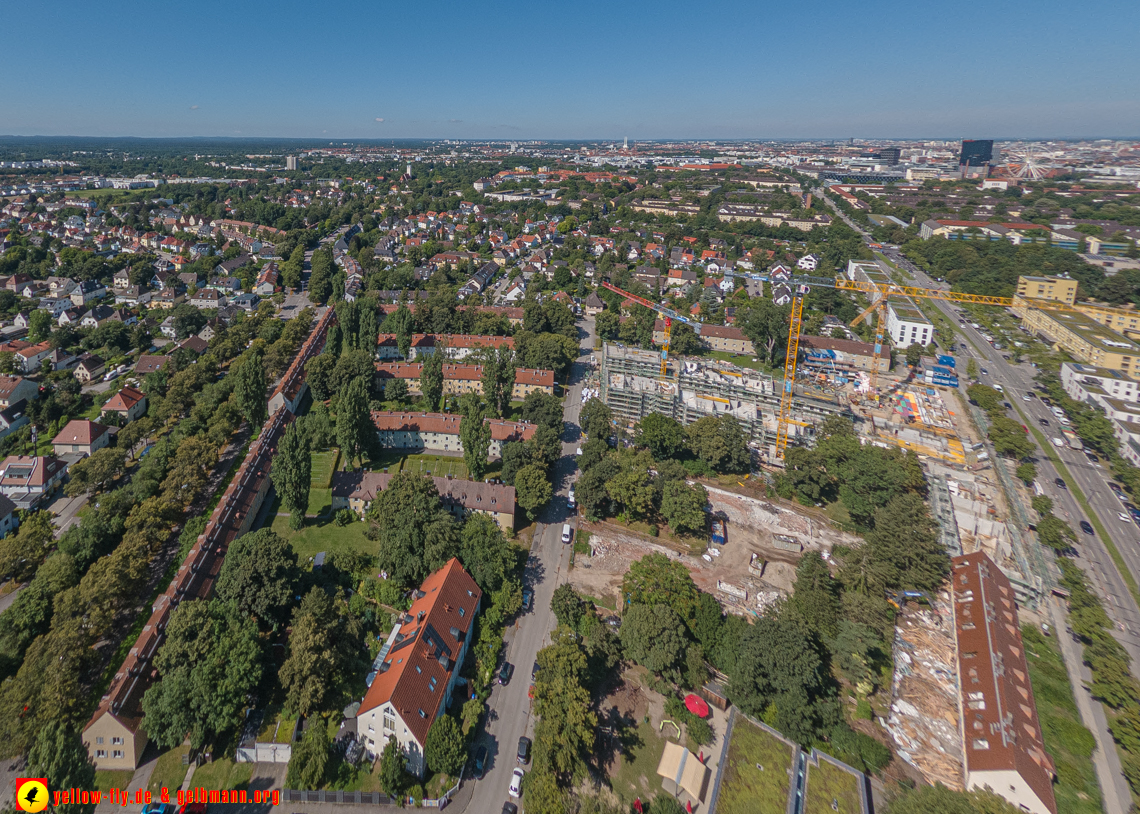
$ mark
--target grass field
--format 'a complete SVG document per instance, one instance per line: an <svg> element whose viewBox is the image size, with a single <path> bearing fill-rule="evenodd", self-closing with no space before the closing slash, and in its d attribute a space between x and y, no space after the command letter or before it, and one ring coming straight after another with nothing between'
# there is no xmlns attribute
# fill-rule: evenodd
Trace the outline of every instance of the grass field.
<svg viewBox="0 0 1140 814"><path fill-rule="evenodd" d="M1037 627L1027 624L1021 629L1030 676L1046 749L1056 765L1057 781L1054 786L1058 810L1078 814L1092 814L1101 810L1101 795L1091 756L1096 744L1092 734L1080 723L1067 672L1055 640L1044 637Z"/></svg>
<svg viewBox="0 0 1140 814"><path fill-rule="evenodd" d="M719 814L781 814L786 810L790 781L787 771L791 766L792 753L791 748L742 717L738 717L734 725L717 806ZM762 772L756 764L764 767Z"/></svg>
<svg viewBox="0 0 1140 814"><path fill-rule="evenodd" d="M157 760L149 782L148 789L154 792L158 792L164 787L170 790L172 794L181 787L189 766L182 764L183 757L189 753L189 746L182 745L160 754Z"/></svg>
<svg viewBox="0 0 1140 814"><path fill-rule="evenodd" d="M338 526L330 519L323 520L307 519L303 528L297 532L289 528L289 518L284 516L274 516L272 524L272 530L289 541L303 566L318 552L355 551L375 553L377 545L365 537L366 522L357 521L343 527Z"/></svg>
<svg viewBox="0 0 1140 814"><path fill-rule="evenodd" d="M824 812L836 811L840 814L860 814L861 809L860 779L846 771L835 766L825 760L820 760L819 766L808 766L804 814L824 814ZM837 802L837 808L832 804Z"/></svg>
<svg viewBox="0 0 1140 814"><path fill-rule="evenodd" d="M200 787L210 790L229 790L246 788L252 776L254 764L248 763L236 763L230 758L220 758L204 764L196 768L192 783L196 787Z"/></svg>
<svg viewBox="0 0 1140 814"><path fill-rule="evenodd" d="M704 355L712 359L724 361L739 367L757 370L761 370L765 367L759 356L754 357L750 355L742 354L734 354L729 352L719 351L707 351Z"/></svg>
<svg viewBox="0 0 1140 814"><path fill-rule="evenodd" d="M467 479L468 471L462 457L438 456L423 454L404 456L400 471L408 471L416 474L440 477L450 476L457 479Z"/></svg>
<svg viewBox="0 0 1140 814"><path fill-rule="evenodd" d="M339 450L334 450L312 454L311 487L315 489L328 489L331 484L331 479L339 458Z"/></svg>
<svg viewBox="0 0 1140 814"><path fill-rule="evenodd" d="M95 786L96 790L106 792L113 788L126 789L133 775L133 771L129 770L101 770L95 772Z"/></svg>
<svg viewBox="0 0 1140 814"><path fill-rule="evenodd" d="M629 745L620 760L620 765L616 773L611 779L612 788L624 802L631 803L635 797L639 796L643 798L652 797L661 790L661 781L656 772L662 756L666 739L648 723L639 723L635 730L626 730L629 734Z"/></svg>

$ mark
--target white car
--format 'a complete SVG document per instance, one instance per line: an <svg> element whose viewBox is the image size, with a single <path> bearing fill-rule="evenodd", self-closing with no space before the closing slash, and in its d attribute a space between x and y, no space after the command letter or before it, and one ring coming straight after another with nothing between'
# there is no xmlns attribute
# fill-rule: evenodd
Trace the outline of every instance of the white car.
<svg viewBox="0 0 1140 814"><path fill-rule="evenodd" d="M1121 521L1126 523L1131 522L1129 515L1123 512L1118 512L1118 517Z"/></svg>
<svg viewBox="0 0 1140 814"><path fill-rule="evenodd" d="M508 790L508 794L516 799L521 797L521 785L524 775L524 771L520 768L515 768L512 773L510 784Z"/></svg>
<svg viewBox="0 0 1140 814"><path fill-rule="evenodd" d="M568 493L568 504L569 508L573 509L576 505L575 492L573 488L571 488Z"/></svg>
<svg viewBox="0 0 1140 814"><path fill-rule="evenodd" d="M1027 394L1022 396L1022 400L1028 402L1032 400L1032 398Z"/></svg>
<svg viewBox="0 0 1140 814"><path fill-rule="evenodd" d="M1054 437L1051 442L1057 447L1061 448L1065 446L1065 442L1062 438Z"/></svg>

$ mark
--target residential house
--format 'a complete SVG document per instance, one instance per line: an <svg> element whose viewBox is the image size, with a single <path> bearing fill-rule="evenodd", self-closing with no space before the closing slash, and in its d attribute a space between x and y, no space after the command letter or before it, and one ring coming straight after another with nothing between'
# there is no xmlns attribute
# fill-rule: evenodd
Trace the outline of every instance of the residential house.
<svg viewBox="0 0 1140 814"><path fill-rule="evenodd" d="M272 296L278 288L280 284L280 274L275 263L268 263L260 272L253 288L253 292L261 297L265 297Z"/></svg>
<svg viewBox="0 0 1140 814"><path fill-rule="evenodd" d="M598 295L594 290L586 299L584 305L584 310L587 317L595 317L604 310L605 304L603 300Z"/></svg>
<svg viewBox="0 0 1140 814"><path fill-rule="evenodd" d="M8 376L0 375L0 407L5 409L20 401L30 401L36 399L39 393L39 386L31 380L18 376Z"/></svg>
<svg viewBox="0 0 1140 814"><path fill-rule="evenodd" d="M178 345L178 349L186 349L190 350L199 356L208 349L208 342L196 335L192 335Z"/></svg>
<svg viewBox="0 0 1140 814"><path fill-rule="evenodd" d="M27 413L28 409L28 401L22 399L0 410L0 438L5 437L13 432L30 423L30 418Z"/></svg>
<svg viewBox="0 0 1140 814"><path fill-rule="evenodd" d="M56 490L66 474L67 466L63 461L53 456L26 456L12 455L0 462L0 493L12 500L21 509L32 509L36 507Z"/></svg>
<svg viewBox="0 0 1140 814"><path fill-rule="evenodd" d="M117 292L131 287L130 273L128 269L122 269L114 273L113 278L113 289Z"/></svg>
<svg viewBox="0 0 1140 814"><path fill-rule="evenodd" d="M150 302L154 296L152 292L139 286L130 286L115 290L114 299L115 305L139 306Z"/></svg>
<svg viewBox="0 0 1140 814"><path fill-rule="evenodd" d="M160 291L157 295L152 297L152 306L164 310L170 310L185 300L185 296L183 292L173 287L167 287Z"/></svg>
<svg viewBox="0 0 1140 814"><path fill-rule="evenodd" d="M77 307L82 307L93 301L100 299L106 295L107 291L105 286L95 281L86 280L78 283L75 289L71 291L70 296L72 303Z"/></svg>
<svg viewBox="0 0 1140 814"><path fill-rule="evenodd" d="M706 325L702 327L699 337L701 344L713 350L741 354L751 354L755 353L752 341L739 329L731 326ZM654 328L653 340L657 345L662 345L665 339L664 332L665 325L663 320L656 320Z"/></svg>
<svg viewBox="0 0 1140 814"><path fill-rule="evenodd" d="M796 264L797 269L808 271L816 271L819 267L819 263L822 261L820 255L812 253L813 254L808 254L799 259Z"/></svg>
<svg viewBox="0 0 1140 814"><path fill-rule="evenodd" d="M5 496L0 494L0 539L1 539L15 532L19 526L19 517L16 504Z"/></svg>
<svg viewBox="0 0 1140 814"><path fill-rule="evenodd" d="M121 419L120 423L125 424L138 418L145 414L147 410L147 398L143 392L130 386L125 386L102 406L101 418L110 415L116 415Z"/></svg>
<svg viewBox="0 0 1140 814"><path fill-rule="evenodd" d="M161 370L171 361L171 357L167 355L159 355L143 354L139 359L134 368L134 373L139 376L144 376L150 373Z"/></svg>
<svg viewBox="0 0 1140 814"><path fill-rule="evenodd" d="M98 305L85 313L80 321L81 327L95 328L112 321L115 311L112 307L105 305Z"/></svg>
<svg viewBox="0 0 1140 814"><path fill-rule="evenodd" d="M358 739L372 758L379 757L390 738L395 738L405 757L407 770L421 778L426 770L425 748L428 732L437 718L447 710L472 638L482 593L474 581L454 557L444 567L430 575L413 595L412 605L393 628L380 652L369 688L356 714L356 730Z"/></svg>
<svg viewBox="0 0 1140 814"><path fill-rule="evenodd" d="M191 305L200 309L216 309L226 305L227 301L226 297L219 291L211 288L204 288L192 295L189 301Z"/></svg>
<svg viewBox="0 0 1140 814"><path fill-rule="evenodd" d="M371 415L380 446L387 448L425 450L448 452L462 452L463 446L459 430L462 416L457 414L373 411ZM538 427L534 424L496 419L483 419L491 427L491 440L488 452L489 459L500 458L503 444L515 441L529 441Z"/></svg>
<svg viewBox="0 0 1140 814"><path fill-rule="evenodd" d="M85 312L84 309L72 306L62 311L57 318L58 325L63 326L78 326ZM70 305L70 300L67 301Z"/></svg>
<svg viewBox="0 0 1140 814"><path fill-rule="evenodd" d="M256 311L261 301L261 297L257 293L249 292L244 292L236 295L230 300L230 305L237 307L244 311L249 312Z"/></svg>
<svg viewBox="0 0 1140 814"><path fill-rule="evenodd" d="M91 353L86 353L80 356L74 372L75 378L80 382L85 384L95 380L102 376L106 370L105 361L100 357Z"/></svg>
<svg viewBox="0 0 1140 814"><path fill-rule="evenodd" d="M55 454L60 455L72 453L81 453L89 456L94 452L105 447L110 443L111 437L110 427L88 420L76 419L69 422L52 441Z"/></svg>

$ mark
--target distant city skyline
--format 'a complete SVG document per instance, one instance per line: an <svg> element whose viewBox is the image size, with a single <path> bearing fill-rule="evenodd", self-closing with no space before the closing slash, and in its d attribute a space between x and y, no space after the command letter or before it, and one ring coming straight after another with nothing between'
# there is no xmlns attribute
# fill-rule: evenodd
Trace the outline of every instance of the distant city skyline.
<svg viewBox="0 0 1140 814"><path fill-rule="evenodd" d="M1077 25L1074 6L1050 0L988 5L984 18L956 23L953 9L888 0L863 5L824 0L807 7L783 3L714 2L695 7L674 2L540 6L509 1L492 6L443 2L430 9L335 0L318 6L293 2L202 3L176 12L122 0L96 5L67 1L52 9L67 24L57 32L34 3L7 8L0 66L0 133L10 135L302 138L334 140L412 138L585 140L935 138L1051 139L1127 138L1140 133L1140 58L1131 41L1140 24L1140 4L1097 4L1098 26Z"/></svg>

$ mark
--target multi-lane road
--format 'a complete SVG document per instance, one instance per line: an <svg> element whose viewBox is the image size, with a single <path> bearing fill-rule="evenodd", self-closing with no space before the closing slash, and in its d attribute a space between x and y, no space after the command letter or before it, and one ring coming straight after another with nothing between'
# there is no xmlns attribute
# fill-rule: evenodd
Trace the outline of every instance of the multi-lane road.
<svg viewBox="0 0 1140 814"><path fill-rule="evenodd" d="M583 383L589 369L588 360L594 346L594 319L578 322L583 331L580 346L583 354L573 367L564 409L563 455L554 469L554 498L538 520L524 574L524 587L535 592L531 611L521 615L505 637L505 659L514 666L514 673L507 685L495 686L488 703L489 708L483 730L472 745L472 750L487 746L488 762L483 778L477 781L465 810L482 814L495 814L509 798L507 792L516 760L519 737L533 737L535 723L528 694L532 669L538 652L548 641L556 623L550 607L553 591L567 576L571 546L561 542L562 523L572 522L567 500L568 492L577 468L575 454L580 435L578 423ZM512 801L522 810L521 800ZM523 770L530 772L529 763Z"/></svg>

